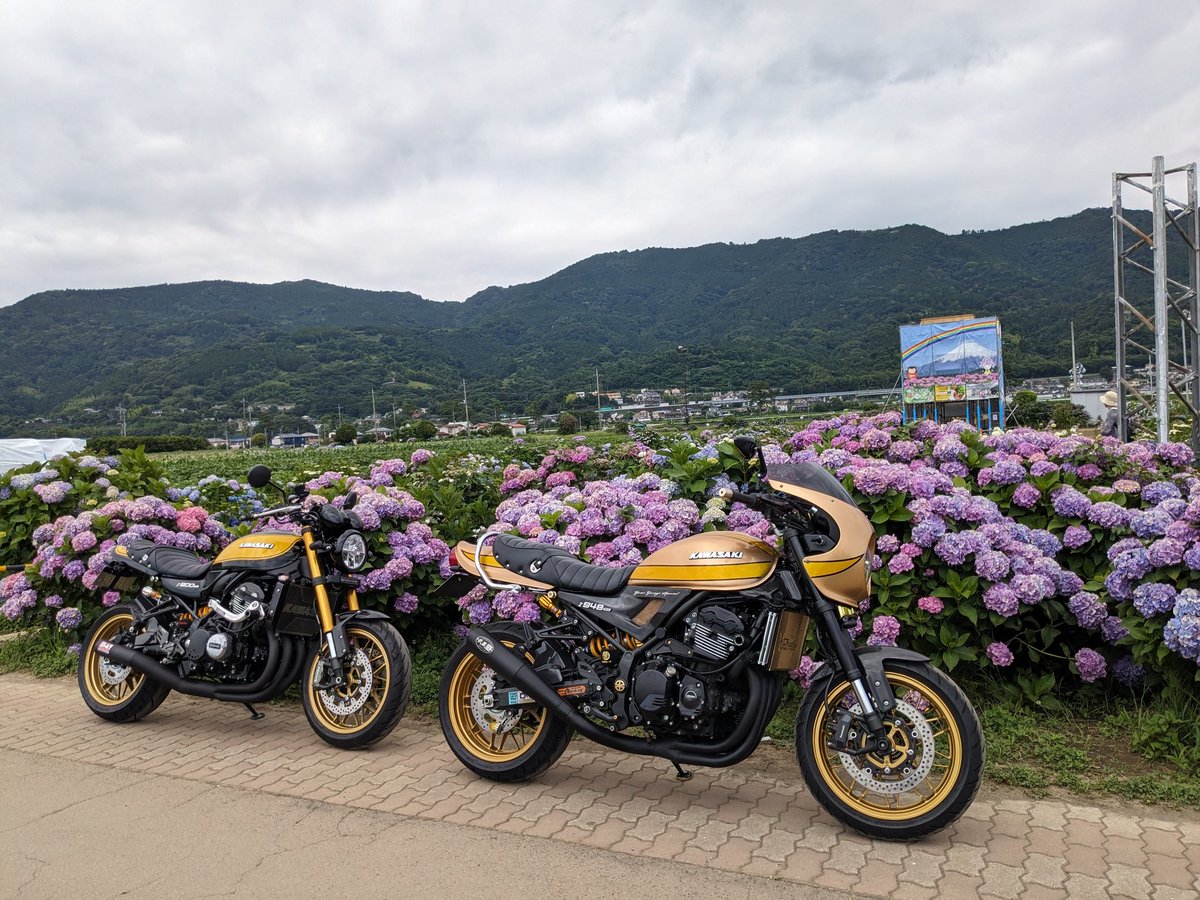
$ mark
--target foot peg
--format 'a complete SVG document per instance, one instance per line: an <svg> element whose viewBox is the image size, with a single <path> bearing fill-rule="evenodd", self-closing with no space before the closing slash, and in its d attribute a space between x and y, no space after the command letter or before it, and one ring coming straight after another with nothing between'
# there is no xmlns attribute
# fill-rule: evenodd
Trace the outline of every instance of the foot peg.
<svg viewBox="0 0 1200 900"><path fill-rule="evenodd" d="M258 712L250 703L244 703L245 708L250 712L252 720L256 721L265 718L265 714Z"/></svg>

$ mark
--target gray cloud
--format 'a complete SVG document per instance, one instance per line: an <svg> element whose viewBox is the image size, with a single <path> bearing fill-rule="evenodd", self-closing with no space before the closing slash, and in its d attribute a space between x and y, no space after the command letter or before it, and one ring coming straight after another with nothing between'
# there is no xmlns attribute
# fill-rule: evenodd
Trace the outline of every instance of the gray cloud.
<svg viewBox="0 0 1200 900"><path fill-rule="evenodd" d="M592 253L921 222L948 231L1015 224L1107 204L1111 172L1145 169L1156 152L1176 164L1200 157L1200 13L1190 1L1165 3L1135 22L1117 2L1009 3L1001 9L945 2L905 12L871 3L449 3L47 3L8 3L0 43L0 304L51 288L116 286L209 278L272 281L309 277L353 286L414 291L435 299L461 299L489 285L535 280Z"/></svg>

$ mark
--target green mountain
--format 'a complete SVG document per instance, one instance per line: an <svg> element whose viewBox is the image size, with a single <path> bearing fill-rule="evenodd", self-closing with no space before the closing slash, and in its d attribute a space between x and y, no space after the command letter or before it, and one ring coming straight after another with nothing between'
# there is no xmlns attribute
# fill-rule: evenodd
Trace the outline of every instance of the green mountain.
<svg viewBox="0 0 1200 900"><path fill-rule="evenodd" d="M682 384L687 367L693 391L741 387L760 377L782 392L891 385L898 374L898 326L932 314L1000 315L1005 333L1005 363L1010 377L1064 374L1070 362L1069 321L1075 320L1081 360L1090 371L1105 371L1112 359L1111 225L1108 210L1092 209L1068 217L995 231L947 235L916 224L875 231L830 231L798 239L775 238L751 244L616 252L593 256L535 283L484 290L460 304L431 302L411 293L365 291L306 281L265 285L207 282L126 289L42 292L0 311L0 346L8 363L0 374L0 389L9 401L0 415L0 432L12 434L75 426L77 431L112 430L116 406L129 410L133 431L177 430L180 423L237 418L245 402L295 406L288 414L361 416L370 413L373 388L379 413L422 405L450 413L460 405L464 378L477 416L557 410L566 391L593 389L598 368L606 390ZM35 417L59 422L28 424Z"/></svg>

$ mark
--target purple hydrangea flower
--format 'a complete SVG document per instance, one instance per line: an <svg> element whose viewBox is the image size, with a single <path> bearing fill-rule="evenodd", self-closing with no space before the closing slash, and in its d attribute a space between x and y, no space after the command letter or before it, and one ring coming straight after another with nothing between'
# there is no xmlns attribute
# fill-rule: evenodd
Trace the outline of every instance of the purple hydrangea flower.
<svg viewBox="0 0 1200 900"><path fill-rule="evenodd" d="M69 631L78 627L83 622L83 614L78 608L72 607L66 607L61 609L56 613L55 620L61 629L65 631Z"/></svg>
<svg viewBox="0 0 1200 900"><path fill-rule="evenodd" d="M1017 613L1019 608L1019 599L1012 587L1006 584L996 584L985 591L984 596L985 607L1005 618L1009 618Z"/></svg>
<svg viewBox="0 0 1200 900"><path fill-rule="evenodd" d="M895 646L901 628L900 623L894 616L880 615L873 620L871 626L871 634L866 642L870 646Z"/></svg>
<svg viewBox="0 0 1200 900"><path fill-rule="evenodd" d="M1135 663L1131 655L1126 655L1118 660L1112 667L1112 674L1115 679L1128 687L1134 686L1144 678L1145 668Z"/></svg>
<svg viewBox="0 0 1200 900"><path fill-rule="evenodd" d="M1093 538L1092 534L1085 526L1079 525L1071 525L1065 530L1062 541L1064 546L1069 549L1077 549L1091 542Z"/></svg>
<svg viewBox="0 0 1200 900"><path fill-rule="evenodd" d="M1069 485L1063 485L1053 492L1052 499L1052 505L1056 513L1063 518L1081 518L1088 515L1092 505L1090 500L1084 495Z"/></svg>
<svg viewBox="0 0 1200 900"><path fill-rule="evenodd" d="M918 600L918 608L927 613L934 615L940 614L944 609L944 604L941 599L933 596L925 596Z"/></svg>
<svg viewBox="0 0 1200 900"><path fill-rule="evenodd" d="M1107 665L1103 656L1094 650L1083 648L1076 653L1074 658L1081 680L1087 683L1092 683L1104 677L1107 672Z"/></svg>
<svg viewBox="0 0 1200 900"><path fill-rule="evenodd" d="M1078 592L1068 600L1068 607L1082 627L1091 630L1098 628L1107 616L1107 606L1101 602L1096 594L1088 592Z"/></svg>
<svg viewBox="0 0 1200 900"><path fill-rule="evenodd" d="M1013 494L1012 499L1012 503L1025 509L1030 509L1037 505L1041 497L1041 492L1033 485L1027 482L1018 485Z"/></svg>
<svg viewBox="0 0 1200 900"><path fill-rule="evenodd" d="M1138 612L1146 618L1164 614L1171 612L1175 605L1177 591L1172 585L1161 583L1146 583L1137 587L1133 593L1133 603Z"/></svg>
<svg viewBox="0 0 1200 900"><path fill-rule="evenodd" d="M998 667L1006 667L1012 664L1014 660L1014 655L1008 646L1003 642L997 641L989 644L985 652L992 664Z"/></svg>

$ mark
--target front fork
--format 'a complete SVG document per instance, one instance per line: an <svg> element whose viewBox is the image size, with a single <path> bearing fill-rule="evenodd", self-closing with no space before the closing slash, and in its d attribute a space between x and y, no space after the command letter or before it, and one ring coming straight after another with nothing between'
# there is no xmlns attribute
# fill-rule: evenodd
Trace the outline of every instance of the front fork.
<svg viewBox="0 0 1200 900"><path fill-rule="evenodd" d="M344 685L345 679L342 661L347 651L344 629L335 627L333 610L326 585L325 575L314 547L314 535L311 526L305 526L301 533L302 539L316 600L316 611L322 634L322 639L328 651L329 680L336 686ZM350 590L347 595L347 606L352 611L360 610L356 591Z"/></svg>
<svg viewBox="0 0 1200 900"><path fill-rule="evenodd" d="M885 753L893 748L882 716L895 708L896 700L881 665L869 667L874 671L868 671L859 659L852 641L841 623L836 605L824 597L815 587L803 565L804 551L797 531L789 528L784 535L785 543L795 563L794 570L807 587L813 612L822 625L838 663L854 691L875 749ZM845 735L835 735L835 744L839 738L845 743Z"/></svg>

